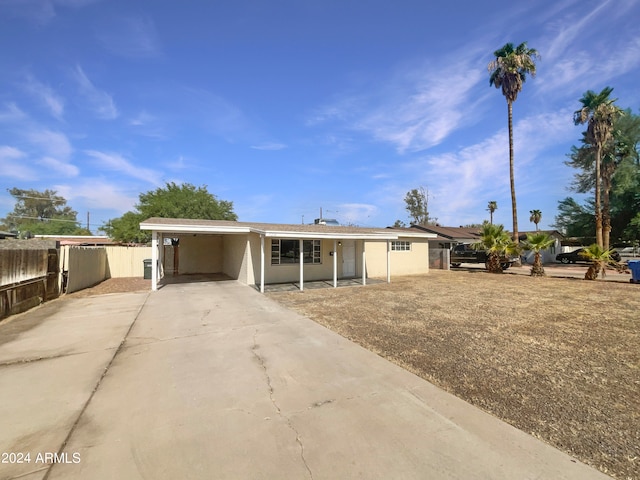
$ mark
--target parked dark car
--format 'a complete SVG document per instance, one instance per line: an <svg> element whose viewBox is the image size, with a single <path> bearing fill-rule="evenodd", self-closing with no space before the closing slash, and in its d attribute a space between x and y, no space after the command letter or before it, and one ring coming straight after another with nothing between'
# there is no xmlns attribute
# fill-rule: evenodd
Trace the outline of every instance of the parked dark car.
<svg viewBox="0 0 640 480"><path fill-rule="evenodd" d="M474 249L471 244L458 244L450 250L450 263L452 267L458 267L463 263L483 263L486 265L488 257L486 251ZM500 259L502 269L505 270L512 266L519 258L516 256L507 257L503 256Z"/></svg>
<svg viewBox="0 0 640 480"><path fill-rule="evenodd" d="M584 248L580 248L571 252L561 253L556 256L556 261L565 264L580 262L584 263L588 263L591 261L581 253L587 250ZM617 262L621 261L621 256L615 249L612 253L611 258Z"/></svg>

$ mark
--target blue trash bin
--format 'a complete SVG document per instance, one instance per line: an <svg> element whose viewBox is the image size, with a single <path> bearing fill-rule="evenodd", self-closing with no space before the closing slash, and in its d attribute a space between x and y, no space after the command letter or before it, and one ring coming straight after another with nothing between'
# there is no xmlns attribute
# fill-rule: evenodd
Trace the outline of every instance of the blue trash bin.
<svg viewBox="0 0 640 480"><path fill-rule="evenodd" d="M633 283L640 283L640 260L629 260L628 262L628 266L631 271L632 276L630 282Z"/></svg>

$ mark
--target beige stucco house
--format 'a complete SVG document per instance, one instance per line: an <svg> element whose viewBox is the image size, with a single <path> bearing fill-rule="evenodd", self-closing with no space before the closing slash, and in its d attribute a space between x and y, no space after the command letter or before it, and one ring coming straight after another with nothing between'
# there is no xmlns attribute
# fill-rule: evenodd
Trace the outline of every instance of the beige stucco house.
<svg viewBox="0 0 640 480"><path fill-rule="evenodd" d="M392 275L426 274L429 270L429 239L436 238L434 234L426 232L412 232L405 229L348 227L344 226L275 224L209 220L150 218L140 224L140 229L152 231L152 289L156 290L159 281L166 275L222 273L247 285L256 285L263 293L265 284L296 282L303 291L305 281L328 280L336 286L339 278L361 278L364 284L367 278L385 278L389 283ZM176 261L176 249L170 244L179 245L179 261Z"/></svg>

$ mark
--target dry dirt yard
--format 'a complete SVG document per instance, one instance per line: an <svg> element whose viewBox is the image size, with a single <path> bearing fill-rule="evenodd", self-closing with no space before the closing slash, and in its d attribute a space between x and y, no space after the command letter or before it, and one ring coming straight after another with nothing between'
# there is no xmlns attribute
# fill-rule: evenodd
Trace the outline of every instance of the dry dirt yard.
<svg viewBox="0 0 640 480"><path fill-rule="evenodd" d="M268 294L272 298L484 410L616 478L640 480L640 285L608 282L489 274L485 272L455 272L433 271L428 276L396 278L389 284Z"/></svg>
<svg viewBox="0 0 640 480"><path fill-rule="evenodd" d="M81 298L96 295L100 295L112 293L120 293L144 291L149 291L151 288L151 280L146 280L139 277L123 277L121 278L112 278L105 280L94 286L65 295L67 298Z"/></svg>

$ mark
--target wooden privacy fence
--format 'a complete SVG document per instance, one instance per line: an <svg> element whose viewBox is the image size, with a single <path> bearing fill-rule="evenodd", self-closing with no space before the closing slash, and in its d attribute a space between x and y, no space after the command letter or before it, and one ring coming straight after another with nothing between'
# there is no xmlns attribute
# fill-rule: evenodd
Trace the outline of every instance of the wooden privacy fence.
<svg viewBox="0 0 640 480"><path fill-rule="evenodd" d="M144 277L144 260L151 257L151 247L110 246L106 247L60 246L56 241L35 239L27 240L0 239L0 319L16 313L22 312L45 301L58 297L62 293L71 293L92 286L109 278L124 277Z"/></svg>
<svg viewBox="0 0 640 480"><path fill-rule="evenodd" d="M58 269L58 249L55 241L39 240L22 241L5 239L0 242L0 318L21 312L59 295Z"/></svg>

